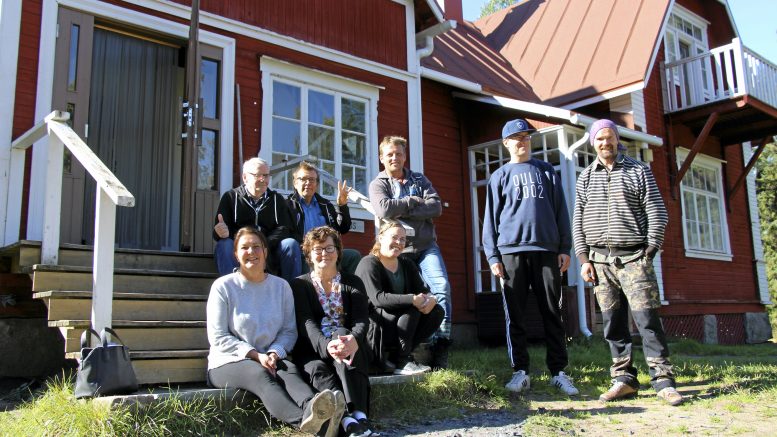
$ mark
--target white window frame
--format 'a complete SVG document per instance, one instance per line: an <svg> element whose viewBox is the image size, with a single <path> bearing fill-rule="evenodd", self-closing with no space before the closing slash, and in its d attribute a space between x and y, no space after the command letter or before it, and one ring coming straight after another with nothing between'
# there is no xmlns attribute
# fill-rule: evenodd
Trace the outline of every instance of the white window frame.
<svg viewBox="0 0 777 437"><path fill-rule="evenodd" d="M668 64L685 58L680 57L680 43L686 43L690 50L689 58L709 51L707 30L710 23L687 9L679 5L675 5L671 13L666 26L664 37L665 59ZM689 75L688 79L691 84L692 90L696 92L700 91L701 95L693 95L693 99L700 102L711 99L713 91L711 65L707 65L703 62L697 63L689 64L693 70ZM691 25L700 29L701 39L691 36L673 26L674 16L687 22ZM674 83L682 83L683 79L680 74L680 68L673 69ZM694 82L699 80L703 82L697 86ZM670 56L670 46L675 56ZM706 79L707 87L703 86Z"/></svg>
<svg viewBox="0 0 777 437"><path fill-rule="evenodd" d="M262 73L262 124L260 157L268 162L272 162L273 108L273 83L277 81L302 88L325 92L365 102L366 119L365 130L365 163L367 184L378 174L377 104L382 87L324 72L313 70L269 57L263 56L260 62L260 69ZM374 216L360 206L353 205L351 209L352 218L372 220ZM332 175L338 179L341 175L341 153L335 152L336 173ZM340 150L340 131L335 129L335 151ZM307 114L303 109L301 117L306 125ZM291 191L278 189L282 193L287 194ZM334 107L339 108L338 98Z"/></svg>
<svg viewBox="0 0 777 437"><path fill-rule="evenodd" d="M685 257L707 259L725 261L732 261L733 257L731 250L730 239L727 221L725 191L722 175L723 170L722 165L725 161L701 154L697 154L687 172L685 176L690 175L694 167L701 167L715 172L717 187L717 194L721 233L722 245L722 251L704 250L690 247L688 242L689 236L686 227L686 206L684 200L684 192L694 189L686 187L680 180L680 202L682 210L682 228L685 252ZM683 148L677 148L677 167L681 167L690 150Z"/></svg>

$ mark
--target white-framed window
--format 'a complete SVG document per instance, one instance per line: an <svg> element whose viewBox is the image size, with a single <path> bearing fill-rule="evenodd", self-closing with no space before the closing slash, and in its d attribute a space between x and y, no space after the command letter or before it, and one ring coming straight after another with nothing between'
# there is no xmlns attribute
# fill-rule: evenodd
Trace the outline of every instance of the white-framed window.
<svg viewBox="0 0 777 437"><path fill-rule="evenodd" d="M687 257L712 259L728 261L732 260L725 208L724 188L722 176L722 165L723 161L704 155L697 154L693 162L684 176L680 184L684 243ZM687 149L678 148L677 152L678 168L682 165L688 153Z"/></svg>
<svg viewBox="0 0 777 437"><path fill-rule="evenodd" d="M667 23L664 41L666 63L670 63L709 52L707 29L709 22L679 5L675 5ZM683 91L681 97L685 102L698 104L711 97L713 91L710 58L699 58L695 61L679 65L672 69L672 75L668 80L673 79L675 84L679 85Z"/></svg>
<svg viewBox="0 0 777 437"><path fill-rule="evenodd" d="M261 63L263 100L262 107L262 140L260 156L273 165L303 155L312 155L318 158L317 166L339 180L346 180L348 184L366 196L369 183L376 173L378 157L376 131L378 94L380 87L334 75L309 69L263 56ZM282 193L289 193L293 190L292 171L287 171L273 176L270 187ZM336 196L336 188L328 184L320 184L320 194L331 199Z"/></svg>

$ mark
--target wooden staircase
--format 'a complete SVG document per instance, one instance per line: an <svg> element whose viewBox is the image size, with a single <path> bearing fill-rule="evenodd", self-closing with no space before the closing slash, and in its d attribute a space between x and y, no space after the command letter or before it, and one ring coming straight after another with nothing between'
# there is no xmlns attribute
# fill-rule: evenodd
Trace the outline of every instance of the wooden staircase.
<svg viewBox="0 0 777 437"><path fill-rule="evenodd" d="M206 303L211 283L218 277L212 255L204 254L117 249L114 260L113 327L131 351L131 358L140 384L180 383L201 382L205 380L207 364L208 343L206 329ZM12 272L31 274L33 296L44 301L48 310L47 318L49 326L59 328L65 340L65 353L68 358L78 358L80 354L80 334L89 326L91 318L92 260L92 247L62 244L59 251L59 265L40 265L40 242L21 241L12 247Z"/></svg>

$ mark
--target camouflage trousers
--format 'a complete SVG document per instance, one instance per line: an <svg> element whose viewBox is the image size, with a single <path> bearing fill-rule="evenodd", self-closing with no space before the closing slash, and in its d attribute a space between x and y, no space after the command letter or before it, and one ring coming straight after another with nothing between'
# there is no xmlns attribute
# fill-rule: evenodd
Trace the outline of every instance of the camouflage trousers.
<svg viewBox="0 0 777 437"><path fill-rule="evenodd" d="M651 384L656 391L675 384L666 341L658 310L661 304L656 276L651 260L637 252L631 256L612 257L592 252L590 258L595 269L598 282L593 289L602 312L605 338L609 345L613 362L610 371L612 379L638 387L637 370L633 363L632 342L628 316L629 310L642 338L643 350L651 378Z"/></svg>

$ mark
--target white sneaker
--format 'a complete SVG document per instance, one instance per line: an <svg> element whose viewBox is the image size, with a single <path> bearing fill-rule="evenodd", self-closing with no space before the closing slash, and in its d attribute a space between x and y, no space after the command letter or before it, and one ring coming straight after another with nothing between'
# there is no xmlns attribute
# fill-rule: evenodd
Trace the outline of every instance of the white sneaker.
<svg viewBox="0 0 777 437"><path fill-rule="evenodd" d="M521 370L513 373L511 380L504 386L508 390L518 393L530 390L530 378L525 371Z"/></svg>
<svg viewBox="0 0 777 437"><path fill-rule="evenodd" d="M562 371L558 375L553 377L550 382L555 387L562 392L569 396L574 396L579 394L578 390L573 384L571 379Z"/></svg>

